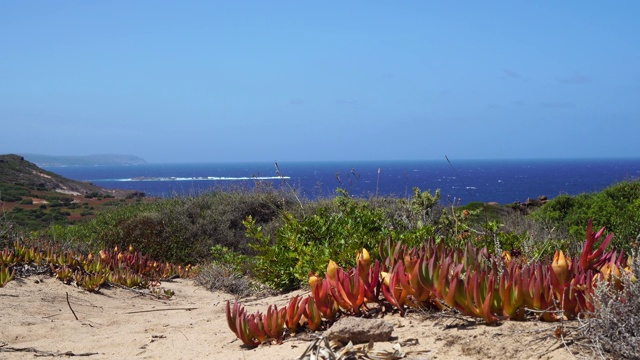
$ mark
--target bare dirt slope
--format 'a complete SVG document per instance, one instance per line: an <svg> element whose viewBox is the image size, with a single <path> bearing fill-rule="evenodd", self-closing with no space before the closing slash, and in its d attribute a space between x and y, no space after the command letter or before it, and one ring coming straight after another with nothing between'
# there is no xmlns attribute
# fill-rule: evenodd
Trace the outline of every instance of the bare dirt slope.
<svg viewBox="0 0 640 360"><path fill-rule="evenodd" d="M44 356L60 356L83 355L90 359L294 359L303 353L310 342L300 339L289 339L280 345L264 345L255 349L246 349L227 327L224 311L225 302L234 297L223 293L213 293L195 285L189 280L180 280L162 285L176 292L171 300L159 300L150 296L142 296L131 291L115 288L101 290L101 294L93 294L61 283L51 277L33 277L17 279L0 288L0 359L20 359ZM570 359L574 358L554 336L552 325L538 322L507 322L499 326L446 326L461 322L452 319L444 320L426 319L424 315L413 314L406 317L387 316L395 325L393 342L375 344L375 349L390 349L394 342L417 338L420 344L403 348L407 350L432 350L430 354L416 357L422 359ZM265 310L268 304L285 304L290 295L259 299L248 299L243 302L249 310L260 309ZM67 293L71 308L76 312L77 321L67 302Z"/></svg>

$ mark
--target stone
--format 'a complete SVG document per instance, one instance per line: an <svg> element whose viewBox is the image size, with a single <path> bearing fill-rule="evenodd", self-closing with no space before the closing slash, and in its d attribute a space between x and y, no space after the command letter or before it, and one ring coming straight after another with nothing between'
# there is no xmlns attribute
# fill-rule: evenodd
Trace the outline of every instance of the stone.
<svg viewBox="0 0 640 360"><path fill-rule="evenodd" d="M387 321L380 319L368 319L353 317L344 317L332 325L329 329L324 332L324 336L329 340L336 340L341 343L346 344L350 341L354 344L382 341L388 341L394 328L393 324Z"/></svg>

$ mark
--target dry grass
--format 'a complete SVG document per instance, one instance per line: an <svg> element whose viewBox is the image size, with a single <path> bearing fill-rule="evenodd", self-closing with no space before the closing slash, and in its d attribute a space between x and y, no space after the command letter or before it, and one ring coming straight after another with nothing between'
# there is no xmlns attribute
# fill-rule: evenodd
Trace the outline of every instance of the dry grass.
<svg viewBox="0 0 640 360"><path fill-rule="evenodd" d="M238 298L254 297L259 298L270 296L278 295L279 292L263 284L259 283L240 273L231 265L217 262L213 262L204 266L198 267L197 274L194 279L196 284L202 286L211 291L220 291L234 295Z"/></svg>
<svg viewBox="0 0 640 360"><path fill-rule="evenodd" d="M248 278L236 272L231 266L217 263L212 263L199 269L198 273L194 280L198 285L202 286L211 291L221 291L238 296L240 298L248 297L254 293L252 286Z"/></svg>

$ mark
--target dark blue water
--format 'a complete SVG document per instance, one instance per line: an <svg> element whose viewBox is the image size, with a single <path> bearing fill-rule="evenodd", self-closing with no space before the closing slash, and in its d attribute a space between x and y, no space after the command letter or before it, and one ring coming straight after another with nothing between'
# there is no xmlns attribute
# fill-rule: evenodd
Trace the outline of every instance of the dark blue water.
<svg viewBox="0 0 640 360"><path fill-rule="evenodd" d="M356 162L280 162L278 173L274 163L155 164L128 166L104 166L50 167L46 169L72 179L89 181L99 186L110 188L135 189L153 196L189 195L210 189L233 185L253 186L258 181L271 183L275 188L292 186L300 190L305 197L333 196L336 188L341 187L355 196L391 195L401 197L410 195L413 187L432 190L441 189L443 199L464 204L474 201L488 202L493 201L505 204L545 195L551 198L561 194L575 195L586 192L595 192L620 181L640 178L640 159L600 159L596 160L550 160L450 161L378 161Z"/></svg>

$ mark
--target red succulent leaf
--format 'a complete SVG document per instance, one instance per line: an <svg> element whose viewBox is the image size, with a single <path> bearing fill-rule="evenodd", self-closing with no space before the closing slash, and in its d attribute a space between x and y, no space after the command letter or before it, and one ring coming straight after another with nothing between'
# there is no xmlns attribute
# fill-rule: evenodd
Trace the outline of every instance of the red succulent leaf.
<svg viewBox="0 0 640 360"><path fill-rule="evenodd" d="M331 292L331 283L327 280L322 280L321 278L315 287L312 292L312 296L314 300L314 306L316 306L324 317L329 320L332 320L336 315L337 310L335 306L336 301Z"/></svg>
<svg viewBox="0 0 640 360"><path fill-rule="evenodd" d="M291 299L288 306L286 307L285 324L291 332L295 332L298 327L301 318L304 313L304 309L309 299L309 297L303 298L297 295Z"/></svg>
<svg viewBox="0 0 640 360"><path fill-rule="evenodd" d="M593 233L592 228L592 220L589 218L586 234L586 238L580 260L579 264L582 270L585 271L593 269L602 257L607 246L613 238L613 234L609 234L601 243L599 247L593 252L593 248L596 242L603 234L606 228L604 227L599 230L596 234Z"/></svg>
<svg viewBox="0 0 640 360"><path fill-rule="evenodd" d="M312 330L316 331L320 330L322 323L322 316L317 306L316 305L316 301L311 296L305 306L305 312L304 314L307 319L307 326Z"/></svg>
<svg viewBox="0 0 640 360"><path fill-rule="evenodd" d="M403 263L399 260L394 268L392 273L389 276L389 286L383 283L381 287L384 297L389 303L400 311L400 315L404 317L405 310L405 306L408 294L405 288L401 284L401 276L405 277L405 269Z"/></svg>
<svg viewBox="0 0 640 360"><path fill-rule="evenodd" d="M276 305L269 305L266 315L264 319L264 331L268 337L275 340L279 343L281 343L284 335L285 319L286 313L286 308L278 309Z"/></svg>
<svg viewBox="0 0 640 360"><path fill-rule="evenodd" d="M364 278L363 282L364 290L364 298L365 303L379 302L380 290L380 264L378 260L374 261L374 266L369 268L368 273Z"/></svg>
<svg viewBox="0 0 640 360"><path fill-rule="evenodd" d="M354 314L359 315L361 312L360 308L364 302L364 296L365 292L364 285L358 273L353 269L346 273L342 268L338 268L336 272L336 280L331 289L331 293L340 307Z"/></svg>

